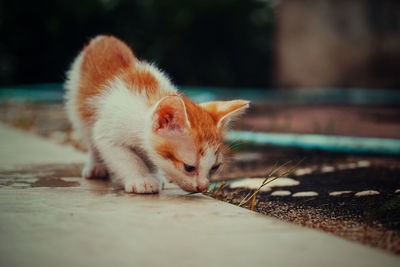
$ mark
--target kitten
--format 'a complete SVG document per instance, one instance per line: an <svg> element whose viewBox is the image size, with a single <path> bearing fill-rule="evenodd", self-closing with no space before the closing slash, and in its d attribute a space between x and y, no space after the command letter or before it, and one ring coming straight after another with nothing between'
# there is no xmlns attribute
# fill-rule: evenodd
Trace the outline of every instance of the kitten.
<svg viewBox="0 0 400 267"><path fill-rule="evenodd" d="M242 100L210 102L199 104L194 103L176 89L165 75L153 65L137 59L130 48L122 41L112 36L98 36L91 41L76 58L67 74L66 87L66 106L69 118L74 127L88 147L89 159L82 172L83 176L87 178L104 177L110 174L111 180L124 186L126 192L145 193L157 193L163 186L163 174L168 180L177 184L183 189L190 192L202 191L208 188L210 176L217 172L223 161L223 136L229 122L240 114L250 105L248 101Z"/></svg>

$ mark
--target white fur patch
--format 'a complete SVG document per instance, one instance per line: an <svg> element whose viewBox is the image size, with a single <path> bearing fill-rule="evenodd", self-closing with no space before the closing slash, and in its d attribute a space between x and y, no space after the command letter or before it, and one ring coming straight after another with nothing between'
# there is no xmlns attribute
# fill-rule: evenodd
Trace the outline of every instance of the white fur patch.
<svg viewBox="0 0 400 267"><path fill-rule="evenodd" d="M66 90L65 99L65 103L68 117L73 127L76 131L81 139L84 139L84 142L87 143L89 139L89 136L87 136L88 131L84 127L84 123L80 119L78 112L77 101L77 96L80 85L80 70L83 58L83 53L80 53L75 59L72 64L70 70L66 73L67 78L64 86Z"/></svg>

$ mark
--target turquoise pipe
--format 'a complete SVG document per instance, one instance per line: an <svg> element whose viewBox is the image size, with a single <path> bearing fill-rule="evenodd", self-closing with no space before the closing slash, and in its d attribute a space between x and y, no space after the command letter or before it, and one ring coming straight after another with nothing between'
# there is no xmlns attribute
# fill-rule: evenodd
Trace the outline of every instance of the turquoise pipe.
<svg viewBox="0 0 400 267"><path fill-rule="evenodd" d="M228 133L227 138L227 142L234 142L238 141L248 143L260 145L274 145L298 147L308 149L316 149L340 152L356 153L379 154L400 155L400 140L396 139L379 138L354 137L311 134L293 134L271 133L254 132L244 131L237 131L233 130Z"/></svg>

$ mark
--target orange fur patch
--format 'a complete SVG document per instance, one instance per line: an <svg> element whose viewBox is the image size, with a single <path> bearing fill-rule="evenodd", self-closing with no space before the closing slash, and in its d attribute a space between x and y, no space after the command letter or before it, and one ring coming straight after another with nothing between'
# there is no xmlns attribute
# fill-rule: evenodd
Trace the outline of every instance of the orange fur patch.
<svg viewBox="0 0 400 267"><path fill-rule="evenodd" d="M216 124L226 115L242 108L249 104L249 102L244 100L233 100L231 101L218 101L203 103L202 106L213 118Z"/></svg>
<svg viewBox="0 0 400 267"><path fill-rule="evenodd" d="M101 93L104 89L103 85L110 79L122 71L127 69L132 66L136 60L137 60L132 51L125 43L114 37L110 36L101 36L92 40L83 50L83 57L80 72L80 85L77 102L79 113L84 121L91 123L94 111L87 103L88 99Z"/></svg>
<svg viewBox="0 0 400 267"><path fill-rule="evenodd" d="M217 145L222 142L221 130L217 129L216 124L212 116L199 105L198 104L183 96L182 98L185 104L188 117L191 124L191 134L195 139L196 145L199 149L198 153L204 152L203 144L208 143L212 145Z"/></svg>
<svg viewBox="0 0 400 267"><path fill-rule="evenodd" d="M127 71L122 73L120 77L127 85L129 89L134 90L141 94L144 90L147 100L147 104L150 106L154 105L159 99L167 95L163 91L159 90L159 84L156 78L148 71L139 69L131 68Z"/></svg>
<svg viewBox="0 0 400 267"><path fill-rule="evenodd" d="M147 100L147 104L150 106L154 105L157 101L166 95L165 91L159 90L159 83L154 75L150 71L137 67L136 63L140 63L130 48L122 41L112 36L99 36L91 41L83 50L83 57L80 72L80 86L77 98L78 111L83 120L89 124L93 123L94 109L87 104L87 100L92 97L98 95L107 87L103 86L110 80L116 77L120 78L126 85L128 89L135 90L141 94L144 90Z"/></svg>
<svg viewBox="0 0 400 267"><path fill-rule="evenodd" d="M182 95L179 95L184 102L188 119L190 123L190 130L189 134L193 137L193 141L195 142L195 149L197 150L192 152L197 154L198 161L201 156L204 156L206 147L210 145L213 146L218 146L218 152L222 146L222 131L216 127L216 123L210 114L204 110L201 106ZM176 153L176 147L167 141L152 140L159 144L155 148L159 155L166 159L171 161L176 167L184 161L178 157Z"/></svg>
<svg viewBox="0 0 400 267"><path fill-rule="evenodd" d="M182 160L176 154L176 149L174 145L168 142L164 142L159 140L153 140L157 145L156 144L155 149L159 155L165 159L170 160L174 165L177 169Z"/></svg>
<svg viewBox="0 0 400 267"><path fill-rule="evenodd" d="M212 145L219 146L222 142L222 136L221 131L217 129L216 124L211 115L196 103L192 101L184 96L181 97L185 104L186 110L191 127L190 128L190 134L193 138L197 151L193 151L200 156L203 156L205 152L205 145ZM156 149L161 156L174 162L175 160L180 161L176 156L172 159L170 158L170 154L174 154L175 147L170 145L168 143L161 145Z"/></svg>
<svg viewBox="0 0 400 267"><path fill-rule="evenodd" d="M83 49L83 57L80 72L80 86L78 94L78 110L83 120L90 124L93 122L94 109L87 104L88 99L99 94L105 89L104 85L111 79L118 77L124 81L129 89L136 90L141 94L144 90L148 100L148 104L152 105L166 94L158 89L159 84L156 78L149 71L134 67L138 60L130 48L123 41L111 36L102 36L94 39Z"/></svg>

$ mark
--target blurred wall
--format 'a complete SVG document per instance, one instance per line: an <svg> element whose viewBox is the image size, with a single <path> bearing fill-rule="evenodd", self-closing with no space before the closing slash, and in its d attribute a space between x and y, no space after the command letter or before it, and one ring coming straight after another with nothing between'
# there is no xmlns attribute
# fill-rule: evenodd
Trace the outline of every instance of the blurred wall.
<svg viewBox="0 0 400 267"><path fill-rule="evenodd" d="M72 60L87 41L98 34L112 34L118 36L132 46L138 57L156 63L168 73L175 83L182 85L220 86L239 87L267 87L271 85L273 22L273 8L270 0L157 0L4 0L0 2L0 86L32 83L63 82L64 74Z"/></svg>
<svg viewBox="0 0 400 267"><path fill-rule="evenodd" d="M400 88L400 1L376 0L281 0L276 10L276 54L275 58L276 84L280 87L355 87L378 88Z"/></svg>

